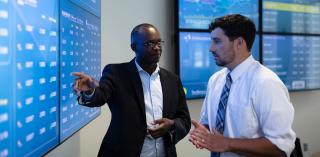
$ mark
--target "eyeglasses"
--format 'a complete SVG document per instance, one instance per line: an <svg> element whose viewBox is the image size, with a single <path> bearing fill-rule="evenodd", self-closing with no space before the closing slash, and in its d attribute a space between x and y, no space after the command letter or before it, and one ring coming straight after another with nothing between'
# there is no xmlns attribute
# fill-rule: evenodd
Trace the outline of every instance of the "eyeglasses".
<svg viewBox="0 0 320 157"><path fill-rule="evenodd" d="M157 46L162 47L165 42L166 41L159 40L161 41L148 41L143 43L144 46L155 48L153 47Z"/></svg>

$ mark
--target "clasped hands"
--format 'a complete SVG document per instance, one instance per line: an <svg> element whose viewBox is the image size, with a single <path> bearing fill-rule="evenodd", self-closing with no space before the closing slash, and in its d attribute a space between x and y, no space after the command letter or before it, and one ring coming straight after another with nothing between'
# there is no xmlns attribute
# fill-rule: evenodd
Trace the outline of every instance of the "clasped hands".
<svg viewBox="0 0 320 157"><path fill-rule="evenodd" d="M211 133L206 127L195 120L193 120L191 121L194 127L194 129L190 132L189 141L193 143L198 149L202 149L204 148L210 151L217 152L224 152L228 151L229 143L229 139L224 137L224 136L217 131L213 129Z"/></svg>

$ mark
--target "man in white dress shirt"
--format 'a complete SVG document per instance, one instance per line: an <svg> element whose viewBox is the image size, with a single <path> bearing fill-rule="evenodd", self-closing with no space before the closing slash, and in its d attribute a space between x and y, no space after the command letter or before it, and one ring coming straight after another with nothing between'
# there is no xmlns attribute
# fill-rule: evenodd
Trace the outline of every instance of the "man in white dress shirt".
<svg viewBox="0 0 320 157"><path fill-rule="evenodd" d="M212 41L210 49L217 65L226 67L212 75L208 83L207 93L202 108L200 122L192 120L192 123L195 127L190 134L189 140L198 148L204 148L211 151L211 156L231 157L244 156L289 156L294 148L294 143L296 136L292 129L292 125L294 117L294 109L289 99L288 90L276 74L261 64L253 58L250 52L253 44L256 32L255 26L253 22L244 16L238 14L234 14L215 19L210 25L211 35Z"/></svg>

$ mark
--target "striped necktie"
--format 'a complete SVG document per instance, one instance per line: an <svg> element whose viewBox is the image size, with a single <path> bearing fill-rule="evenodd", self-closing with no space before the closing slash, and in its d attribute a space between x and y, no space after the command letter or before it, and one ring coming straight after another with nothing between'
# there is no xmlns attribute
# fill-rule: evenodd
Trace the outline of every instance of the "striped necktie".
<svg viewBox="0 0 320 157"><path fill-rule="evenodd" d="M230 73L228 73L226 78L226 82L224 86L223 90L221 94L219 103L217 112L216 121L216 130L222 134L223 134L224 130L225 118L225 116L227 105L229 93L232 81L232 79L230 75ZM211 157L220 157L220 153L211 152Z"/></svg>

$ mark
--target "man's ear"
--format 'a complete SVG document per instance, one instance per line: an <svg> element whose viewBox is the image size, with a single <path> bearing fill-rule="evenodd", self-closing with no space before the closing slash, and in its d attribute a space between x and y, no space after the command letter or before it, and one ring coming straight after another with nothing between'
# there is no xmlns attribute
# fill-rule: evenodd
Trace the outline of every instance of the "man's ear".
<svg viewBox="0 0 320 157"><path fill-rule="evenodd" d="M133 42L130 46L133 51L137 50L136 49L136 46Z"/></svg>
<svg viewBox="0 0 320 157"><path fill-rule="evenodd" d="M242 37L238 37L240 38L237 38L236 43L238 49L241 47L243 47L245 43L244 39Z"/></svg>

